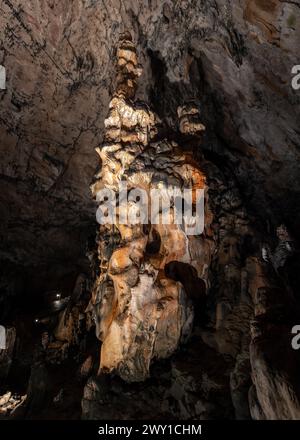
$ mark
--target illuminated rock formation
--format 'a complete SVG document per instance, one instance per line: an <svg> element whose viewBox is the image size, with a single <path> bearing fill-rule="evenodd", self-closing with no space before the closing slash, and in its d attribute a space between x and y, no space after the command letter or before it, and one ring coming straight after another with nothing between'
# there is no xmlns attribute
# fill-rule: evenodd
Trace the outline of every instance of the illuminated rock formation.
<svg viewBox="0 0 300 440"><path fill-rule="evenodd" d="M171 201L169 216L170 224L164 224L156 218L135 224L131 221L122 225L121 216L135 210L139 216L144 215L136 192L134 200L130 195L126 206L118 199L115 224L101 224L99 235L99 254L101 273L96 282L90 307L93 311L97 327L97 335L102 341L100 371L115 371L126 381L138 381L147 378L152 358L167 358L177 349L180 343L189 337L193 321L193 305L189 298L191 291L203 304L205 297L205 283L201 279L207 280L207 271L212 250L208 240L205 244L202 235L188 235L190 225L175 224L175 201L170 196L170 188L193 188L193 205L196 205L196 190L204 190L205 195L207 190L205 174L196 166L191 156L183 151L177 143L159 138L159 119L145 104L132 102L140 70L137 63L136 50L129 35L125 35L121 38L117 54L117 88L109 106L109 113L105 123L104 143L97 151L101 159L102 168L92 188L93 194L100 203L103 189L117 192L120 183L126 183L128 190L144 190L150 199L151 191L157 189L161 197ZM205 128L199 121L199 113L195 107L183 107L178 110L181 131L186 134L201 135ZM199 289L187 288L178 274L180 263L191 269L190 280ZM209 236L209 226L212 219L207 210L205 230ZM168 267L169 273L164 269L170 262Z"/></svg>

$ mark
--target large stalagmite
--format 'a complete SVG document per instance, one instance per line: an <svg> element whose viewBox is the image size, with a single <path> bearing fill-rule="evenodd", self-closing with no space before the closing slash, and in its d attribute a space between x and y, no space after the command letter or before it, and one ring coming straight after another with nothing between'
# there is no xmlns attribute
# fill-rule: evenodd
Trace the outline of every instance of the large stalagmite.
<svg viewBox="0 0 300 440"><path fill-rule="evenodd" d="M0 350L0 417L78 417L83 385L82 416L91 419L260 419L300 419L300 350L294 340L300 321L300 263L299 240L300 204L299 151L300 97L298 73L300 36L300 1L264 0L184 0L180 1L108 0L45 1L5 0L1 3L0 28L0 68L6 72L5 89L0 87L0 245L0 324L6 327L6 350ZM205 198L204 232L193 236L178 224L155 225L154 218L142 225L119 221L128 211L118 198L115 222L98 225L97 259L95 253L95 206L89 187L99 164L101 168L92 190L101 208L107 205L100 195L118 194L120 184L127 185L130 213L141 213L137 192L158 190L165 201L170 197L169 187L203 189ZM93 268L89 272L86 251Z"/></svg>
<svg viewBox="0 0 300 440"><path fill-rule="evenodd" d="M170 188L193 189L193 204L195 208L197 195L202 193L207 200L207 190L205 174L195 164L191 155L176 143L160 136L160 120L145 104L133 100L141 70L138 65L136 50L130 35L126 34L121 37L117 53L117 88L109 106L109 113L105 123L104 143L97 150L101 160L101 171L92 187L93 194L100 204L103 200L103 190L112 191L117 194L120 183L127 185L127 195L131 189L136 190L135 197L129 196L126 207L118 198L115 224L101 224L99 232L99 246L100 274L95 284L89 309L93 311L98 337L102 341L100 371L114 371L127 381L137 381L146 379L152 358L167 358L178 348L179 344L189 336L197 303L203 304L205 299L205 284L212 248L204 242L201 234L190 235L189 225L176 224L174 220L175 213L174 198L170 197L171 205L169 213L170 225L154 218L135 224L131 220L122 225L121 216L140 209L138 191L144 190L149 198L152 190L159 190L159 194L169 200ZM190 104L178 108L181 133L200 138L205 128L199 121L199 111ZM186 270L197 289L189 289L178 275L180 265L184 265ZM211 217L206 206L204 234L209 236ZM193 296L193 303L189 297L191 292ZM146 214L140 211L139 216Z"/></svg>

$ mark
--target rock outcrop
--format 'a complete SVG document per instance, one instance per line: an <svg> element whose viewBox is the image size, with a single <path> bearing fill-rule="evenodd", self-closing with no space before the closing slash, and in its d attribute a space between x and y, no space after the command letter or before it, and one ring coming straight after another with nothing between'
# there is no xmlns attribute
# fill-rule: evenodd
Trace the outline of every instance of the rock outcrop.
<svg viewBox="0 0 300 440"><path fill-rule="evenodd" d="M292 88L292 67L299 64L300 12L298 1L254 0L115 1L79 0L75 2L2 0L0 23L0 65L6 69L6 89L0 89L0 217L0 323L16 329L10 333L8 350L0 352L0 412L6 416L31 417L48 410L58 417L79 417L81 393L84 419L118 418L217 419L300 419L299 354L291 345L293 325L300 325L299 300L299 194L299 118L300 92ZM168 200L168 185L204 190L204 230L193 236L178 224L120 222L120 218L129 212L117 198L114 224L96 224L96 208L89 189L96 172L92 192L104 210L108 205L100 197L118 193L119 184L127 183L126 193L136 191L128 205L135 218L141 213L138 192L143 189L148 196L155 188ZM41 314L41 322L34 324L34 317L40 317L42 292L55 290L64 284L69 305L53 313ZM13 387L25 389L23 395L13 392ZM83 277L87 281L84 296L81 287ZM97 228L97 250L94 245Z"/></svg>
<svg viewBox="0 0 300 440"><path fill-rule="evenodd" d="M109 105L109 114L105 121L104 144L97 150L101 160L101 169L92 188L94 196L100 204L98 211L100 225L99 236L99 256L101 272L96 282L90 307L94 312L97 323L97 335L102 341L100 371L116 372L126 381L139 381L147 378L152 359L167 358L178 348L180 341L187 339L190 333L193 319L193 306L189 302L189 294L204 304L205 288L199 289L201 279L208 279L207 271L213 249L210 226L212 219L207 205L204 223L196 234L190 236L192 225L184 224L184 220L176 221L176 197L184 197L184 190L191 190L191 203L196 207L196 197L204 198L207 191L205 175L187 152L175 142L166 138L160 139L160 120L144 103L132 101L136 91L136 81L141 71L137 63L136 50L130 35L123 35L117 53L116 91ZM205 128L199 121L199 111L195 108L179 108L181 129L185 134L201 136ZM116 200L114 212L109 212L104 201L114 195ZM155 211L154 197L160 199L161 206ZM195 284L185 289L184 277ZM121 185L126 185L125 196L121 195ZM204 214L197 209L198 223ZM109 214L110 221L106 220L105 214ZM180 279L180 264L182 275Z"/></svg>
<svg viewBox="0 0 300 440"><path fill-rule="evenodd" d="M230 164L242 189L254 209L274 226L285 222L294 234L298 234L300 181L297 164L299 141L299 94L291 88L291 68L299 62L299 7L297 2L270 1L267 8L264 1L254 0L233 1L215 0L172 2L125 0L120 3L114 0L106 1L104 6L100 1L82 0L66 3L38 0L29 4L22 0L10 1L4 0L0 22L1 35L0 64L6 68L6 90L0 90L1 112L1 158L0 162L1 194L1 259L28 266L67 261L74 266L82 256L85 240L94 226L94 208L91 202L88 187L98 165L93 152L103 135L103 124L114 83L114 52L120 33L127 29L131 30L144 66L138 96L153 103L156 112L172 125L177 123L177 107L194 98L205 104L203 117L210 139L205 145L205 150L213 153L224 163Z"/></svg>
<svg viewBox="0 0 300 440"><path fill-rule="evenodd" d="M260 282L257 286L255 293L255 317L251 324L251 333L250 356L253 382L255 389L251 389L250 400L250 408L252 417L256 419L281 420L298 420L300 416L300 389L299 372L300 353L292 347L292 336L291 331L295 322L299 322L300 316L299 306L285 284L280 279L270 263L259 264L257 270Z"/></svg>
<svg viewBox="0 0 300 440"><path fill-rule="evenodd" d="M129 34L121 37L117 56L117 89L112 99L105 125L104 143L98 150L102 167L92 188L94 196L100 202L101 214L110 209L104 203L110 196L110 191L117 192L121 181L126 182L129 190L145 189L148 194L158 181L166 183L159 188L162 193L171 182L180 188L190 182L194 188L204 188L205 209L204 228L197 236L185 235L179 226L148 224L146 229L139 224L124 224L120 221L124 208L118 197L115 206L117 214L113 225L103 222L98 233L100 273L94 288L90 308L94 314L97 335L102 341L99 378L91 378L86 386L83 402L83 418L99 418L103 410L103 403L114 399L109 387L117 386L122 394L126 387L112 378L104 377L102 373L116 373L127 382L143 381L148 377L152 359L169 358L180 346L186 323L180 319L184 311L187 318L190 298L195 313L198 299L204 309L203 293L207 290L210 327L203 328L204 322L198 322L201 339L217 355L225 356L227 368L224 385L231 394L231 406L227 416L241 419L298 418L298 394L297 381L287 362L276 374L272 367L272 360L266 361L264 357L270 349L260 347L261 338L254 330L264 332L264 324L269 328L268 301L277 311L276 298L269 295L281 286L286 262L293 252L294 246L286 227L277 227L278 244L274 244L274 251L266 250L261 230L245 207L234 178L205 159L199 150L205 128L199 119L199 111L192 103L178 107L178 128L183 137L180 143L168 139L173 135L163 127L163 123L145 104L132 102L141 70L137 63L136 51ZM168 377L170 392L163 385L155 398L161 402L161 411L175 416L176 410L164 404L167 395L174 396L180 409L180 417L215 418L221 407L211 406L213 398L189 402L191 390L203 398L206 392L195 385L192 372L176 373L176 356ZM278 298L279 306L286 312L286 305L294 304L295 298L285 282L288 294ZM138 387L133 387L130 398L119 405L130 406L131 399L143 400L145 396ZM296 366L298 355L292 351L288 338L291 327L286 326L285 347ZM136 199L130 198L130 209L142 210ZM133 419L136 410L134 406L126 415ZM116 403L103 412L109 417ZM169 310L171 300L177 308L173 314ZM197 161L190 160L196 145ZM282 390L284 398L280 404L279 396ZM289 323L298 318L296 311ZM264 266L269 264L269 270L264 274ZM215 393L219 386L215 383L212 387ZM185 181L186 169L191 170ZM180 292L186 300L180 301ZM276 359L281 359L276 349Z"/></svg>

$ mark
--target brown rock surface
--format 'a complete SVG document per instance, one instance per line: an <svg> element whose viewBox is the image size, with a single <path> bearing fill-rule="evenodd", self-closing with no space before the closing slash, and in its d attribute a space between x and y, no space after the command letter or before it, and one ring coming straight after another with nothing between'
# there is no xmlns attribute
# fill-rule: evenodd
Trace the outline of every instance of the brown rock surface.
<svg viewBox="0 0 300 440"><path fill-rule="evenodd" d="M96 335L102 340L100 372L116 372L126 381L139 381L148 378L151 360L169 357L190 334L193 318L192 306L188 303L188 293L175 271L179 271L178 267L171 269L176 278L165 272L166 265L173 263L177 266L181 264L187 266L184 277L188 278L188 269L195 268L190 280L206 278L213 247L211 241L211 248L202 260L196 255L204 252L204 236L189 234L190 227L175 223L175 201L171 204L165 225L159 217L159 210L153 215L153 190L159 190L159 196L170 203L172 190L193 189L192 199L198 197L197 190L207 190L204 173L193 164L190 157L182 153L183 149L173 141L155 139L159 133L159 119L145 104L130 102L136 93L137 65L135 46L127 35L121 38L117 53L117 88L109 106L109 114L105 121L104 144L97 150L101 159L101 168L92 187L93 195L99 203L99 220L102 224L99 233L99 254L101 273L96 282L89 310L94 310L99 327ZM100 218L104 202L111 192L119 197L116 207L115 219L109 222ZM184 132L190 134L198 133L198 126L187 117ZM126 184L126 204L121 203L120 183ZM208 216L204 219L205 229L209 229L212 218ZM154 251L153 244L154 234L159 238L159 246ZM205 296L205 291L192 292L195 297ZM109 255L103 241L112 243ZM141 220L130 218L137 210ZM139 194L141 205L137 201L131 190ZM115 233L119 234L119 243L115 242ZM198 114L196 107L192 114L195 118ZM126 214L126 221L121 220Z"/></svg>
<svg viewBox="0 0 300 440"><path fill-rule="evenodd" d="M291 88L291 68L299 63L300 9L297 2L254 0L114 1L3 0L0 9L0 64L6 68L6 90L0 90L0 265L0 323L11 318L15 303L33 315L41 293L55 288L64 281L69 291L78 274L87 271L86 250L96 282L85 318L86 332L95 324L97 337L102 340L100 372L115 372L123 378L103 374L88 379L82 404L84 418L150 418L210 418L299 419L299 351L291 349L291 327L299 322L299 208L300 183L299 168L299 93ZM190 238L177 227L142 228L130 225L100 226L97 236L98 255L85 243L96 230L96 206L88 189L96 172L93 187L95 197L102 188L114 189L123 177L131 188L151 189L154 175L178 182L190 180L194 188L205 188L205 232ZM70 360L69 345L75 344L80 359L73 375L82 364L82 377L95 374L96 347L91 358L77 340L83 308L76 293L70 306L41 341L56 363ZM31 411L48 401L50 380L41 363L28 379ZM192 308L203 311L205 301L205 313L192 329ZM27 344L17 353L28 370ZM15 403L3 390L7 405ZM60 383L51 399L60 395ZM36 392L40 373L42 389ZM9 362L17 361L10 352Z"/></svg>
<svg viewBox="0 0 300 440"><path fill-rule="evenodd" d="M300 185L297 165L299 140L299 97L291 87L291 67L298 63L299 31L299 6L293 2L246 0L239 2L189 0L175 6L174 2L114 1L101 2L88 0L69 2L39 0L32 2L3 0L1 12L1 37L0 64L5 65L7 76L6 90L0 90L1 110L1 209L2 227L1 239L5 244L1 249L2 258L29 264L58 259L78 260L85 239L94 220L94 210L88 187L97 166L94 150L102 138L104 118L113 85L114 52L120 33L130 29L145 67L138 96L152 99L160 114L172 124L176 123L178 106L193 98L209 100L212 96L217 107L207 106L204 122L209 120L209 131L216 129L226 144L207 142L206 147L234 165L237 179L253 205L270 217L273 223L288 222L295 232L299 218L298 201Z"/></svg>

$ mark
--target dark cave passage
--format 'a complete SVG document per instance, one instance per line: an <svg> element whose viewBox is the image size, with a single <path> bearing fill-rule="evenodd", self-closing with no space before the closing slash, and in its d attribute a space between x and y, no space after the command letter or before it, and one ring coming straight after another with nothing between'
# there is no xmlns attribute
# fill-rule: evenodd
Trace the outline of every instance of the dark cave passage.
<svg viewBox="0 0 300 440"><path fill-rule="evenodd" d="M206 292L206 286L204 281L200 278L198 276L196 269L192 266L190 264L176 261L172 261L167 263L164 269L166 276L176 281L180 281L183 286L186 293L189 299L191 299L194 307L195 315L195 321L197 324L201 324L205 323L206 305L207 301Z"/></svg>

